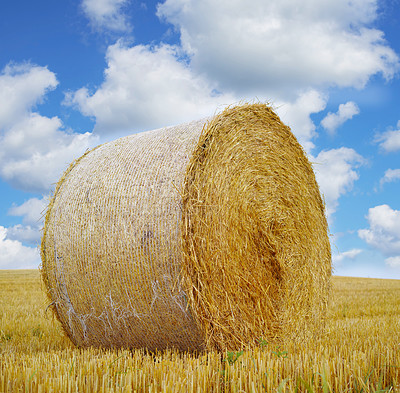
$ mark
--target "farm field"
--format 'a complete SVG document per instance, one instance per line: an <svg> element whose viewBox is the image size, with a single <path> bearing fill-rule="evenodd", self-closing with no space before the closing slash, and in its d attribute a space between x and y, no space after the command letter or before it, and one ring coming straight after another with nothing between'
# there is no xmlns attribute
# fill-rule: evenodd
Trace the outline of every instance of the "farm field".
<svg viewBox="0 0 400 393"><path fill-rule="evenodd" d="M158 354L149 354L143 351L84 349L77 348L64 336L60 325L46 308L49 303L45 296L39 273L35 270L0 270L0 392L242 392L400 392L400 280L391 280L333 277L333 290L325 333L315 341L301 344L287 343L277 347L260 339L259 348L237 352L210 352L198 355L169 351Z"/></svg>

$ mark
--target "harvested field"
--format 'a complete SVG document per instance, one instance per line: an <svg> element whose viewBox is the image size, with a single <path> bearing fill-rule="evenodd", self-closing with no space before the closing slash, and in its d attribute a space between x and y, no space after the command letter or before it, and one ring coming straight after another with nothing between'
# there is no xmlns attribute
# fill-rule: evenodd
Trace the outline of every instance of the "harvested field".
<svg viewBox="0 0 400 393"><path fill-rule="evenodd" d="M78 349L64 335L59 322L49 312L45 312L48 302L45 297L39 271L1 270L0 278L0 392L250 392L331 392L355 392L400 391L400 280L389 280L333 277L332 299L327 312L326 334L317 340L306 344L284 343L278 348L260 338L258 347L240 352L222 352L210 351L198 356L171 351L154 354L148 354L142 351L88 349Z"/></svg>

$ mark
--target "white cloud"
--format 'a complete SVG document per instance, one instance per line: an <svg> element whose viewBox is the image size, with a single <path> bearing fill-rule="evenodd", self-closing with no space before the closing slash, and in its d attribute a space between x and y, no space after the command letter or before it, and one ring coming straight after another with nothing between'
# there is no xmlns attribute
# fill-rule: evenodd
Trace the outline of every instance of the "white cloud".
<svg viewBox="0 0 400 393"><path fill-rule="evenodd" d="M48 203L48 199L49 198L45 197L41 199L36 198L32 198L26 201L20 205L13 205L9 210L8 214L14 216L19 216L23 217L23 222L24 224L36 226L41 224L43 220L43 216Z"/></svg>
<svg viewBox="0 0 400 393"><path fill-rule="evenodd" d="M181 46L161 45L153 47L140 45L130 47L120 41L108 48L106 60L107 66L103 84L93 92L86 87L67 94L65 103L74 106L85 115L96 119L95 133L104 134L133 132L178 123L213 114L215 110L244 99L252 100L256 97L263 101L272 100L283 120L289 123L296 135L307 151L313 149L312 139L315 135L315 126L309 116L325 108L327 99L321 92L328 86L350 86L363 87L372 75L380 72L389 79L399 67L399 58L384 40L382 32L367 27L377 17L377 0L329 0L324 2L307 0L298 7L288 0L254 0L250 8L246 1L168 0L158 6L158 16L175 25L181 35ZM339 111L341 121L357 109L348 102ZM101 15L107 8L99 2L97 6Z"/></svg>
<svg viewBox="0 0 400 393"><path fill-rule="evenodd" d="M158 16L173 24L180 31L182 48L191 56L191 65L196 72L206 73L211 79L219 82L222 89L235 87L235 93L256 95L260 92L279 92L281 99L304 88L333 86L362 88L372 75L379 73L389 79L399 67L399 59L395 52L387 45L382 31L368 27L377 17L377 0L330 0L322 2L318 0L306 0L298 4L290 0L253 0L250 7L247 1L179 0L168 0L158 6Z"/></svg>
<svg viewBox="0 0 400 393"><path fill-rule="evenodd" d="M349 259L353 260L364 250L358 249L352 249L335 255L334 254L333 259L334 263L337 264L341 262L345 259Z"/></svg>
<svg viewBox="0 0 400 393"><path fill-rule="evenodd" d="M102 135L114 133L120 135L179 123L212 115L225 106L239 101L238 97L231 93L217 94L217 86L210 83L205 76L195 74L188 64L180 57L184 55L178 47L166 45L152 47L140 45L129 47L120 42L108 48L107 57L108 66L105 72L105 81L93 94L86 87L67 94L65 104L77 107L84 115L96 118L95 132ZM272 102L284 122L289 125L306 150L310 151L314 146L311 140L315 135L315 126L309 115L325 109L327 97L315 90L307 90L290 101L277 101Z"/></svg>
<svg viewBox="0 0 400 393"><path fill-rule="evenodd" d="M345 104L340 105L337 113L333 113L329 112L325 118L321 121L321 125L332 135L338 127L339 127L354 116L360 113L358 106L354 102L350 101Z"/></svg>
<svg viewBox="0 0 400 393"><path fill-rule="evenodd" d="M58 179L63 171L73 159L83 154L86 149L97 143L98 139L89 133L82 134L70 133L63 131L60 119L56 117L50 118L44 117L36 113L31 114L17 123L2 136L0 136L0 176L14 187L26 191L42 193L48 191Z"/></svg>
<svg viewBox="0 0 400 393"><path fill-rule="evenodd" d="M64 130L61 120L57 117L48 118L32 111L32 107L41 101L48 90L54 88L57 84L55 75L43 67L14 65L13 67L7 66L0 77L0 96L0 109L4 103L6 110L0 113L0 176L14 187L26 191L43 193L48 191L57 180L61 173L72 160L83 153L86 149L97 143L98 139L89 133L79 134ZM10 101L6 97L11 97Z"/></svg>
<svg viewBox="0 0 400 393"><path fill-rule="evenodd" d="M41 237L40 229L37 227L29 225L24 225L18 224L7 228L7 239L9 240L18 241L24 244L28 244L37 246L40 243Z"/></svg>
<svg viewBox="0 0 400 393"><path fill-rule="evenodd" d="M276 103L278 116L279 115L284 123L291 127L292 131L307 152L310 152L315 145L310 141L315 135L315 126L310 117L310 114L322 111L325 107L327 98L319 92L315 90L309 90L302 94L292 103L288 102L284 103Z"/></svg>
<svg viewBox="0 0 400 393"><path fill-rule="evenodd" d="M397 123L398 130L392 130L388 131L376 136L375 141L376 142L380 142L379 145L381 149L385 152L389 153L394 152L400 150L400 121Z"/></svg>
<svg viewBox="0 0 400 393"><path fill-rule="evenodd" d="M28 243L34 245L40 244L41 232L43 224L45 212L48 202L48 197L43 197L42 199L34 198L29 199L21 205L14 205L9 209L8 214L14 216L18 216L23 217L22 222L25 225L18 224L7 228L7 239L12 240L17 240L23 243Z"/></svg>
<svg viewBox="0 0 400 393"><path fill-rule="evenodd" d="M386 169L384 176L380 181L380 183L381 187L382 187L384 183L394 182L400 180L400 169L388 169L387 171Z"/></svg>
<svg viewBox="0 0 400 393"><path fill-rule="evenodd" d="M235 97L229 94L219 95L204 77L193 74L188 66L183 62L178 60L181 53L177 47L166 45L152 47L140 45L128 48L120 41L108 48L107 55L108 66L105 72L105 80L98 90L91 94L85 87L66 96L66 104L75 105L85 116L92 116L96 118L95 132L102 134L116 132L122 134L179 123L212 115L218 106L230 104L236 101Z"/></svg>
<svg viewBox="0 0 400 393"><path fill-rule="evenodd" d="M311 157L316 175L317 180L326 203L326 212L329 219L336 210L338 205L338 201L340 197L351 190L355 181L360 177L354 169L364 163L364 158L354 150L349 148L341 147L343 148L329 150L320 152L316 157Z"/></svg>
<svg viewBox="0 0 400 393"><path fill-rule="evenodd" d="M400 256L395 256L397 257L392 257L386 258L386 260L385 261L388 266L394 268L400 268Z"/></svg>
<svg viewBox="0 0 400 393"><path fill-rule="evenodd" d="M369 224L369 229L360 229L358 232L359 237L364 240L368 244L380 251L385 255L389 257L399 257L400 253L400 211L392 209L389 205L384 204L369 209L367 217ZM395 261L392 258L391 261Z"/></svg>
<svg viewBox="0 0 400 393"><path fill-rule="evenodd" d="M130 31L132 28L123 12L123 7L129 4L130 0L82 0L82 9L94 28L99 29L107 29L112 31L121 32Z"/></svg>
<svg viewBox="0 0 400 393"><path fill-rule="evenodd" d="M120 41L108 48L104 83L92 92L86 87L67 94L65 103L74 106L85 115L96 119L95 132L103 135L113 133L124 134L178 123L213 114L215 110L244 99L252 100L256 97L263 101L272 100L283 120L290 126L308 153L314 147L312 139L315 135L315 126L309 115L325 109L327 98L321 91L330 85L363 87L373 74L381 73L389 79L399 67L399 59L393 50L386 45L382 32L366 27L377 18L377 0L358 0L351 2L344 0L321 2L314 0L306 0L299 8L288 0L255 0L250 8L246 1L168 0L158 6L158 16L175 25L181 34L181 46L161 45L153 47L140 45L130 47ZM355 104L348 103L338 109L341 122L356 112ZM101 14L110 8L93 2Z"/></svg>
<svg viewBox="0 0 400 393"><path fill-rule="evenodd" d="M0 130L11 126L25 116L27 112L35 105L41 102L48 91L55 89L58 83L55 74L48 70L47 67L43 67L27 64L9 64L4 68L0 74Z"/></svg>
<svg viewBox="0 0 400 393"><path fill-rule="evenodd" d="M29 247L23 246L21 242L16 240L11 240L6 238L8 229L0 225L0 268L3 269L24 268L28 269L37 268L40 263L40 258L38 249Z"/></svg>

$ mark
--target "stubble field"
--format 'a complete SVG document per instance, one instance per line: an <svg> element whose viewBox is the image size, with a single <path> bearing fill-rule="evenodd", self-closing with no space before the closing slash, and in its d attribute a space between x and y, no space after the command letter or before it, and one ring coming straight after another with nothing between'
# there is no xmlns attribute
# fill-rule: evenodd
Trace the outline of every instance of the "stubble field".
<svg viewBox="0 0 400 393"><path fill-rule="evenodd" d="M63 334L61 327L46 308L49 302L45 297L38 270L0 270L0 392L240 392L376 392L383 391L400 392L400 280L388 280L333 277L333 290L325 333L315 341L301 344L287 343L278 347L261 339L257 349L223 353L211 352L196 355L169 351L157 354L149 354L144 351L85 349L76 348Z"/></svg>

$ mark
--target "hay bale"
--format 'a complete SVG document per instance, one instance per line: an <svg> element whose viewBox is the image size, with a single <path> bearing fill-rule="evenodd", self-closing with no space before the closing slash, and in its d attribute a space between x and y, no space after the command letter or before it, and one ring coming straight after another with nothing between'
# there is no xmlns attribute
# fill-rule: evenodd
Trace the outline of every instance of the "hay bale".
<svg viewBox="0 0 400 393"><path fill-rule="evenodd" d="M291 132L268 106L261 104L248 104L227 109L210 119L133 135L99 146L72 163L58 183L47 212L42 241L42 275L57 316L71 340L80 346L125 347L144 347L152 350L173 347L183 350L201 350L205 348L232 349L255 345L258 339L275 340L307 336L319 329L325 313L331 273L331 256L324 207L312 168L301 147Z"/></svg>

